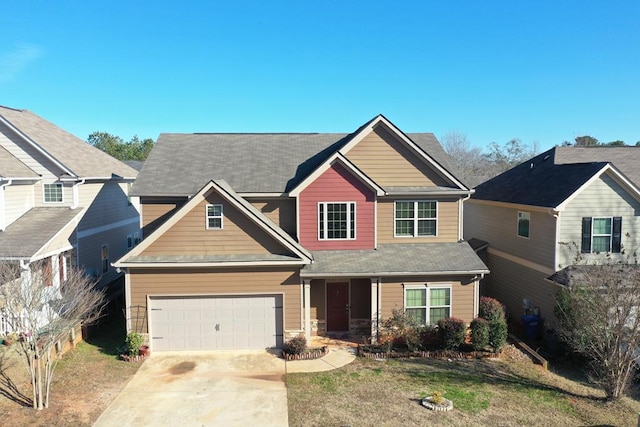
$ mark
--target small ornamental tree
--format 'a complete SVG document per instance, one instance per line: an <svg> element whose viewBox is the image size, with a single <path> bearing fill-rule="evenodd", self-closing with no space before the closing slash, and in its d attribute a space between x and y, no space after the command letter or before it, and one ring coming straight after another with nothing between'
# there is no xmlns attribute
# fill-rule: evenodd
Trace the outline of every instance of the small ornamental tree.
<svg viewBox="0 0 640 427"><path fill-rule="evenodd" d="M57 343L66 341L71 331L81 323L97 319L103 306L104 297L102 292L95 290L93 281L80 270L70 269L65 280L58 286L50 285L56 282L52 269L43 269L33 268L20 274L18 265L0 261L0 297L4 304L2 310L3 316L7 319L12 330L18 332L20 339L14 345L25 363L29 375L33 393L32 407L40 410L49 406L50 388L55 368L61 356L54 348Z"/></svg>

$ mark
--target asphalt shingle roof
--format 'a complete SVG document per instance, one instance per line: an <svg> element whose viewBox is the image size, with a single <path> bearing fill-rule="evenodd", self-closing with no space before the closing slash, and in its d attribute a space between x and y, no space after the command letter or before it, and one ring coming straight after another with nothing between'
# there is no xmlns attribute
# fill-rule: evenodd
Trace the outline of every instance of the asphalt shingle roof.
<svg viewBox="0 0 640 427"><path fill-rule="evenodd" d="M58 161L68 168L75 174L80 177L110 178L112 174L131 179L137 175L137 171L91 145L31 112L27 110L19 110L0 106L0 115L7 121L41 147Z"/></svg>
<svg viewBox="0 0 640 427"><path fill-rule="evenodd" d="M0 177L9 178L27 178L31 177L35 178L39 178L38 174L1 146L0 147Z"/></svg>
<svg viewBox="0 0 640 427"><path fill-rule="evenodd" d="M357 132L351 134L337 133L301 133L215 134L161 134L154 148L145 163L132 189L132 195L193 195L209 180L223 179L239 193L283 193L291 190L329 157L344 146ZM407 136L442 166L450 170L448 157L433 134L427 133L407 134Z"/></svg>
<svg viewBox="0 0 640 427"><path fill-rule="evenodd" d="M343 250L313 251L314 262L304 267L301 272L302 277L318 277L334 275L365 276L377 275L381 276L433 274L469 274L488 273L488 269L466 241L453 243L403 244L381 244L376 250Z"/></svg>
<svg viewBox="0 0 640 427"><path fill-rule="evenodd" d="M596 162L610 162L629 179L634 182L636 186L640 187L640 147L632 146L634 147L603 147L597 146L595 147L556 147L555 152L555 163L559 165L562 164L570 164Z"/></svg>
<svg viewBox="0 0 640 427"><path fill-rule="evenodd" d="M556 147L549 150L495 177L476 187L472 199L487 200L527 205L553 208L558 206L606 165L604 161L586 163L564 164L556 164L554 160Z"/></svg>
<svg viewBox="0 0 640 427"><path fill-rule="evenodd" d="M38 207L31 209L7 227L4 231L0 232L0 257L20 257L29 258L36 254L39 250L82 211L81 209L70 209L67 207Z"/></svg>

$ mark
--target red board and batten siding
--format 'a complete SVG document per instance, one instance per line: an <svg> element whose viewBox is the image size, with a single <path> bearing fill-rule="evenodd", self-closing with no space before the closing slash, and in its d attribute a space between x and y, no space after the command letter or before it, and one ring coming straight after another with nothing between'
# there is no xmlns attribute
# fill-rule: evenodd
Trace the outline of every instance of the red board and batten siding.
<svg viewBox="0 0 640 427"><path fill-rule="evenodd" d="M342 166L338 164L334 164L299 194L299 212L300 244L310 250L374 249L375 244L375 195L373 191ZM318 240L318 202L356 202L356 240Z"/></svg>

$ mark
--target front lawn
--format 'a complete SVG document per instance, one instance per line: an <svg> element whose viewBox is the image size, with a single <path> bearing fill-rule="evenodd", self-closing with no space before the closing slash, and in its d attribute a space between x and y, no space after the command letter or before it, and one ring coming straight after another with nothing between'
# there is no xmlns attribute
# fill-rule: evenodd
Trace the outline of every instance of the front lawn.
<svg viewBox="0 0 640 427"><path fill-rule="evenodd" d="M289 426L420 426L424 425L475 426L518 426L527 425L546 426L599 425L636 426L640 402L627 397L617 403L606 403L602 392L583 383L546 371L526 360L521 359L512 347L508 347L506 353L510 355L500 360L467 360L401 359L382 361L359 358L351 364L334 371L304 374L288 374L286 378L288 390ZM446 413L430 411L419 404L420 399L434 391L443 391L446 398L454 401L454 411Z"/></svg>

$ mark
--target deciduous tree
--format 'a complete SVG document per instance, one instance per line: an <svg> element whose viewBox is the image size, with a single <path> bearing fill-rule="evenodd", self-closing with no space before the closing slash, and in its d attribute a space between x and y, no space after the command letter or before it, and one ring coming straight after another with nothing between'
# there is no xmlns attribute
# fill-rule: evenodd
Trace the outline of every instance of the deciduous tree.
<svg viewBox="0 0 640 427"><path fill-rule="evenodd" d="M106 132L93 132L87 139L88 143L110 155L120 160L145 160L154 145L153 139L148 138L141 140L135 134L130 141L126 142L121 138Z"/></svg>

